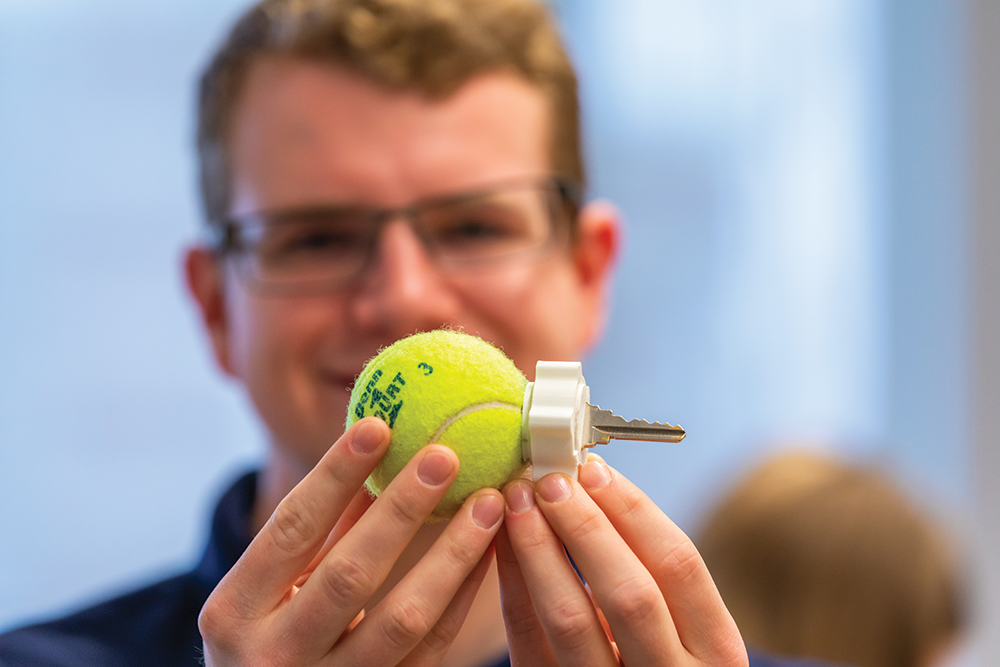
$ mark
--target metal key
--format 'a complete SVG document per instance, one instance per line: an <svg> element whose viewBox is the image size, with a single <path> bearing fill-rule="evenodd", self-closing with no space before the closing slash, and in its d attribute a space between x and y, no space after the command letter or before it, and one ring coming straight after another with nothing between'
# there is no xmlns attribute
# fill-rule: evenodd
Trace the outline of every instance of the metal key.
<svg viewBox="0 0 1000 667"><path fill-rule="evenodd" d="M600 444L608 444L610 439L667 442L680 442L687 435L682 427L657 422L651 423L645 420L636 419L629 421L597 406L587 403L584 421L585 448Z"/></svg>
<svg viewBox="0 0 1000 667"><path fill-rule="evenodd" d="M581 362L537 361L535 379L526 386L522 410L522 459L532 463L532 479L536 481L548 474L561 473L576 479L581 465L587 462L587 449L597 444L607 444L612 438L630 440L680 442L685 436L685 430L679 426L638 420L628 421L589 403L590 391L583 376Z"/></svg>

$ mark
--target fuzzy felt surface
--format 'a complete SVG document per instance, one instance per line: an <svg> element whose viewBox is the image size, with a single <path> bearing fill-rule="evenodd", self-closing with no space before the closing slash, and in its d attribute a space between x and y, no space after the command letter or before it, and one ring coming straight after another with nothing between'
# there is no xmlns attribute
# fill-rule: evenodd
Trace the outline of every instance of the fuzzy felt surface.
<svg viewBox="0 0 1000 667"><path fill-rule="evenodd" d="M367 481L368 488L374 495L379 495L419 449L433 442L449 446L458 456L461 463L458 477L433 513L431 520L451 518L471 493L485 487L500 488L521 471L521 411L527 379L513 363L497 348L477 337L451 330L439 330L409 336L384 349L370 361L354 384L346 422L347 427L365 416L377 416L389 425L392 433L389 450Z"/></svg>

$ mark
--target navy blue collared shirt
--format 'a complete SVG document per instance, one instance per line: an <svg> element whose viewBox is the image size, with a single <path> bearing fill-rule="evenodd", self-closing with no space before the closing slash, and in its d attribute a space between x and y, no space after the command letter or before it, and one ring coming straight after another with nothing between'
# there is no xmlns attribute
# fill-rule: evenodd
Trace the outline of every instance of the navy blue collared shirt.
<svg viewBox="0 0 1000 667"><path fill-rule="evenodd" d="M195 667L202 664L202 641L197 626L198 615L208 596L222 578L234 565L251 541L249 529L256 488L256 473L250 473L240 478L223 496L214 513L209 541L201 561L193 570L56 620L19 628L0 636L0 667ZM810 667L805 663L789 662L751 654L751 667ZM506 659L493 667L510 667Z"/></svg>

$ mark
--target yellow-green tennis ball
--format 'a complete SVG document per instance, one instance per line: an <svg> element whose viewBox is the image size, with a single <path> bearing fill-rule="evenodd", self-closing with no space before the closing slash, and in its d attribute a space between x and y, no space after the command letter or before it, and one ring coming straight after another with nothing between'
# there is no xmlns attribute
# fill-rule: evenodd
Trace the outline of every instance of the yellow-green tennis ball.
<svg viewBox="0 0 1000 667"><path fill-rule="evenodd" d="M523 399L527 380L517 367L497 348L477 337L451 330L440 330L409 336L384 349L370 361L354 384L346 422L347 427L365 416L378 416L389 425L391 432L390 448L365 484L372 493L378 496L420 448L432 443L445 444L459 455L460 467L457 478L432 514L431 520L451 518L470 494L484 487L500 488L522 470L521 432Z"/></svg>

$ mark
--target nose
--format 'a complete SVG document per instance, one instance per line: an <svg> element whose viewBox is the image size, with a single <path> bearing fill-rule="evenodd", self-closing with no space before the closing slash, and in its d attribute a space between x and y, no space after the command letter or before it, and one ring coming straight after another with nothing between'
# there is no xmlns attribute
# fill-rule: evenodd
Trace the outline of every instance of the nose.
<svg viewBox="0 0 1000 667"><path fill-rule="evenodd" d="M454 323L459 313L459 299L432 261L420 239L405 220L392 220L382 229L373 260L358 284L353 299L353 314L357 325L369 332L381 334L393 340L418 330L428 330Z"/></svg>

